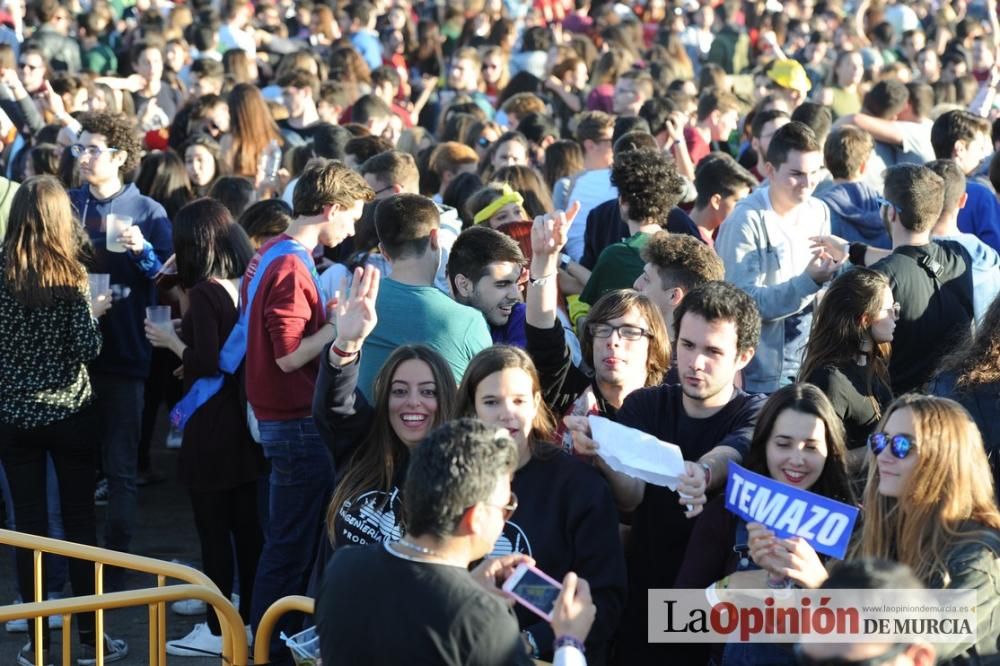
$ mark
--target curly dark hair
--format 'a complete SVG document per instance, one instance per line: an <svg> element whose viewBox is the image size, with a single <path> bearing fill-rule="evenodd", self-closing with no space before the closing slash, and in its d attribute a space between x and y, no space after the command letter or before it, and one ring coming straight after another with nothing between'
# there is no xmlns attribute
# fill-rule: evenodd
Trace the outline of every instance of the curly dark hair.
<svg viewBox="0 0 1000 666"><path fill-rule="evenodd" d="M634 221L655 221L662 226L666 225L668 212L680 201L684 191L684 182L677 172L672 160L660 151L649 149L641 149L625 152L616 156L611 172L611 183L616 186L622 203L628 206L628 217Z"/></svg>
<svg viewBox="0 0 1000 666"><path fill-rule="evenodd" d="M137 129L126 117L105 112L95 112L82 115L79 120L83 131L104 136L108 147L127 153L127 158L119 171L123 175L132 171L140 162L142 155L142 148Z"/></svg>

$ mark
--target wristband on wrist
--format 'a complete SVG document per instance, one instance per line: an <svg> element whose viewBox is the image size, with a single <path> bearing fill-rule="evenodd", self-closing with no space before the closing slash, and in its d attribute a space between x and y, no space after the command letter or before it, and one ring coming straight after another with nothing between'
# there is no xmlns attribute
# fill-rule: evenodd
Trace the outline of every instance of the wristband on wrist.
<svg viewBox="0 0 1000 666"><path fill-rule="evenodd" d="M554 647L557 651L561 647L568 646L577 648L580 652L585 653L585 646L583 642L573 636L567 635L562 635L564 636L557 637L554 643Z"/></svg>
<svg viewBox="0 0 1000 666"><path fill-rule="evenodd" d="M348 358L352 358L358 355L360 351L348 352L343 350L337 347L336 344L331 344L331 351L339 357L347 359Z"/></svg>
<svg viewBox="0 0 1000 666"><path fill-rule="evenodd" d="M536 278L529 275L529 284L533 286L542 286L546 284L549 280L555 277L555 273Z"/></svg>
<svg viewBox="0 0 1000 666"><path fill-rule="evenodd" d="M712 474L712 470L710 465L704 462L698 462L699 466L704 470L706 490L710 486L711 482Z"/></svg>

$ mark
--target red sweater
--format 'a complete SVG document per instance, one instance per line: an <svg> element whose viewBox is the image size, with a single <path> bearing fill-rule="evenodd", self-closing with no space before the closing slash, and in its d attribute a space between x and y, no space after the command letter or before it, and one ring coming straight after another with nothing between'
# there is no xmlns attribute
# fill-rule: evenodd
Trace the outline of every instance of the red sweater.
<svg viewBox="0 0 1000 666"><path fill-rule="evenodd" d="M286 255L273 260L266 269L250 307L247 335L246 374L247 397L258 420L284 421L309 417L312 412L312 401L318 369L318 358L292 372L284 373L275 361L295 351L303 339L316 333L325 322L325 305L308 268L294 255ZM242 302L246 302L247 289L263 253L276 242L290 238L283 234L262 246L249 265L241 287Z"/></svg>

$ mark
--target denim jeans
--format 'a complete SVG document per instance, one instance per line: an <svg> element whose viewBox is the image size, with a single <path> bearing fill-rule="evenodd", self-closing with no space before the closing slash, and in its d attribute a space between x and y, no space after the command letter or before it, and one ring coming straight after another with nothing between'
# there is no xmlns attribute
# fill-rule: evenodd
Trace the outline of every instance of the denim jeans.
<svg viewBox="0 0 1000 666"><path fill-rule="evenodd" d="M7 474L18 531L28 534L46 535L48 529L47 492L47 460L50 455L55 468L66 540L86 545L96 545L96 523L93 501L93 486L96 469L95 445L91 436L94 430L92 415L89 410L49 425L31 429L22 429L0 424L0 456ZM69 563L69 574L75 596L94 594L93 566L88 562L73 559ZM32 552L19 548L16 552L19 589L33 591ZM92 644L94 636L94 616L90 613L80 614L77 624L82 639ZM25 600L34 599L30 591Z"/></svg>
<svg viewBox="0 0 1000 666"><path fill-rule="evenodd" d="M265 528L265 540L255 579L251 616L254 630L269 606L283 596L305 594L318 544L324 530L324 516L332 492L334 473L332 459L311 418L286 421L259 421L262 451L270 463L268 518ZM289 636L301 629L302 616L298 614L288 614L278 625L273 634L276 640L282 630ZM277 639L272 645L272 655L283 654L273 648L282 644Z"/></svg>
<svg viewBox="0 0 1000 666"><path fill-rule="evenodd" d="M102 466L108 481L108 500L105 530L105 547L128 553L136 522L138 450L143 408L144 380L93 373L92 378L100 423L100 441Z"/></svg>
<svg viewBox="0 0 1000 666"><path fill-rule="evenodd" d="M53 460L50 454L47 458L46 488L48 515L48 536L57 539L65 539L61 513L61 502L59 496L58 481ZM68 561L65 557L47 554L43 558L43 569L46 581L46 589L50 597L60 597L68 579ZM14 514L14 503L3 466L0 463L0 491L3 495L4 503L7 508L6 518L4 525L7 529L16 530L16 518ZM33 589L19 590L19 600L33 600Z"/></svg>

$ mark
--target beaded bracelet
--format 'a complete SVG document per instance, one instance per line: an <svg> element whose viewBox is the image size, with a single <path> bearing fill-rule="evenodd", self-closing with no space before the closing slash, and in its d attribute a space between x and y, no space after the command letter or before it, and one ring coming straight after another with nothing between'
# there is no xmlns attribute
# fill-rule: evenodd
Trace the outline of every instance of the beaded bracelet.
<svg viewBox="0 0 1000 666"><path fill-rule="evenodd" d="M561 647L568 646L577 648L580 652L585 653L585 647L583 642L572 636L568 635L564 635L557 638L554 643L555 650Z"/></svg>

